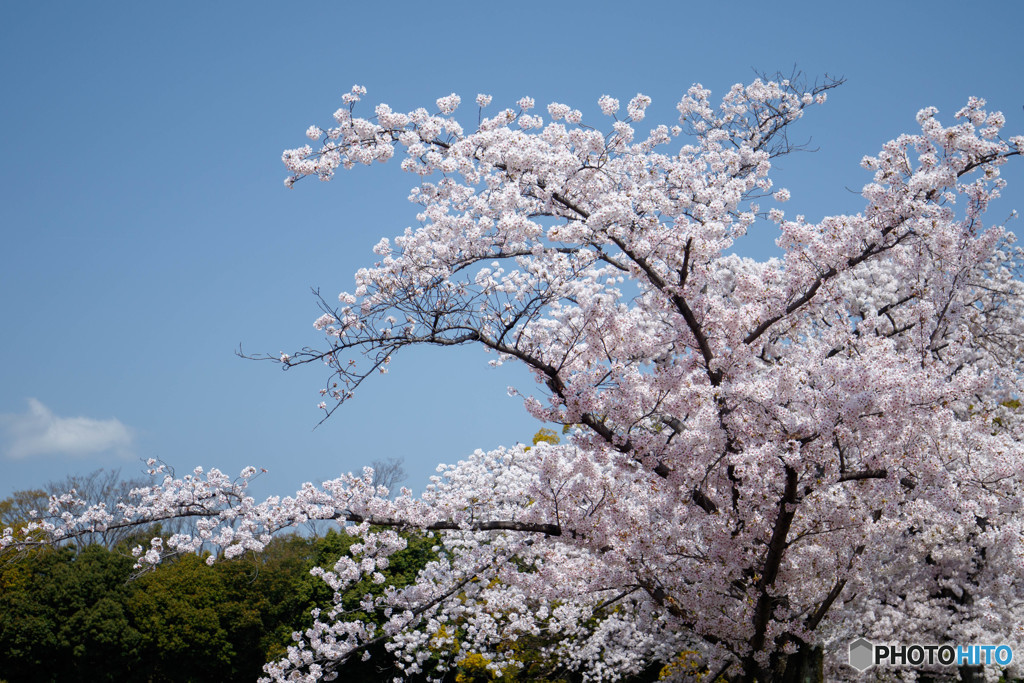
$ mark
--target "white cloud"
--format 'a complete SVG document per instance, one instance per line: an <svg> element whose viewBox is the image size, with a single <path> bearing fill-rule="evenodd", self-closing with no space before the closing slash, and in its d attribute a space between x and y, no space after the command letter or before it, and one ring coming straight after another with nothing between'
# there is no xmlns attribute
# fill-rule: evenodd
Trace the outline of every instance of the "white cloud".
<svg viewBox="0 0 1024 683"><path fill-rule="evenodd" d="M131 448L133 437L132 430L115 418L102 420L83 417L59 417L37 399L30 398L27 413L0 415L0 426L6 437L5 455L10 458L20 459L35 456L59 455L74 456L85 456L103 453L112 453L120 457L132 457Z"/></svg>

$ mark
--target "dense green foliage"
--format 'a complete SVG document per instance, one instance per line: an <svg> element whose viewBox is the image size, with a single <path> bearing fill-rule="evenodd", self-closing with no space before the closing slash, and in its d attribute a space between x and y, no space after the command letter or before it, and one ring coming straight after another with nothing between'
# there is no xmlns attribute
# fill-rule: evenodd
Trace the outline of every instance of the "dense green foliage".
<svg viewBox="0 0 1024 683"><path fill-rule="evenodd" d="M0 565L0 680L10 683L25 681L204 681L257 680L263 662L283 655L295 628L309 622L311 608L331 603L330 588L308 573L313 566L331 567L353 541L347 534L331 531L322 537L285 536L275 539L263 554L207 565L202 557L187 554L133 579L133 561L124 545L112 550L96 545L79 550L69 547L40 550ZM430 557L431 540L410 535L409 546L389 568L389 583L409 583ZM351 680L378 680L389 663L382 648L371 661L353 666ZM379 585L353 587L345 597L346 604L357 605L362 593L383 590Z"/></svg>

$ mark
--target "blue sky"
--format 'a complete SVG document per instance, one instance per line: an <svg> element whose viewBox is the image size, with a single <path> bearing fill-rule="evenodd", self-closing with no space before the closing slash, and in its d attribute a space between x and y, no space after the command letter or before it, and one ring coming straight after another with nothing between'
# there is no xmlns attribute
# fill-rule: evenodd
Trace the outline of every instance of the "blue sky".
<svg viewBox="0 0 1024 683"><path fill-rule="evenodd" d="M640 91L654 98L647 122L673 124L675 101L698 80L718 94L757 71L791 70L845 76L849 81L793 130L798 141L809 139L818 152L783 159L777 182L794 194L787 211L811 217L859 210L857 190L869 179L857 162L893 136L914 129L914 114L933 104L948 118L974 93L1006 113L1008 135L1024 132L1024 44L1015 34L1024 21L1024 4L1006 1L972 13L964 2L546 2L514 3L177 2L11 2L0 4L0 58L4 107L0 107L0 345L0 497L73 473L111 466L135 475L141 458L159 457L182 473L197 465L235 472L250 463L270 470L255 486L257 494L289 493L302 483L362 467L377 458L403 457L412 487L420 489L438 462L453 462L475 449L528 440L538 427L506 392L507 385L531 386L529 375L511 365L489 369L484 354L471 350L420 350L395 359L390 374L369 383L328 422L316 429L322 373L311 367L281 373L276 365L239 360L234 350L277 353L320 341L311 324L319 314L309 288L320 287L328 298L351 287L354 270L373 262L372 245L414 223L415 208L405 200L412 181L393 165L341 173L330 185L308 181L286 191L280 151L301 145L309 124L325 125L353 83L368 87L367 106L383 100L398 110L428 105L447 93L492 93L496 106L510 106L522 95L570 104L594 115L597 98L606 93L625 101ZM992 218L1024 208L1020 161L1005 174L1011 183ZM770 236L755 247L769 253Z"/></svg>

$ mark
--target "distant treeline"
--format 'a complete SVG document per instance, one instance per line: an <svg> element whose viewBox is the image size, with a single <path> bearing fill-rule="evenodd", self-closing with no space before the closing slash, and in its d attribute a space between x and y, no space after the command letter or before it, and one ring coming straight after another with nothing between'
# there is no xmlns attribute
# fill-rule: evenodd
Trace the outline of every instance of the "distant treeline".
<svg viewBox="0 0 1024 683"><path fill-rule="evenodd" d="M332 590L320 579L309 575L312 566L332 567L353 541L348 535L331 530L324 537L284 536L273 540L263 554L206 564L201 556L183 555L135 578L130 538L112 549L102 546L46 548L0 562L0 680L8 683L56 681L174 682L179 681L255 681L262 673L262 663L284 656L294 629L311 623L312 608L331 604ZM430 557L431 539L410 535L408 548L392 558L387 583L408 584ZM381 649L370 661L350 663L341 677L345 680L390 680L393 675L387 653ZM355 585L345 602L358 605L360 595L382 589L381 585Z"/></svg>

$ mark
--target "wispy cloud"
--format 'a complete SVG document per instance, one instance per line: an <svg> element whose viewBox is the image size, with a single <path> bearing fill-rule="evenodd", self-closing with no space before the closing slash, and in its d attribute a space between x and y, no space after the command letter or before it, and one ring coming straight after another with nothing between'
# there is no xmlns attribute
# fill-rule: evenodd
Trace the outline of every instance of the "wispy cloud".
<svg viewBox="0 0 1024 683"><path fill-rule="evenodd" d="M82 417L59 417L37 399L28 399L29 408L26 413L14 414L0 414L0 428L6 438L4 453L8 458L20 459L36 456L64 455L71 456L85 456L103 453L111 453L120 457L132 457L131 448L133 437L132 430L115 418L97 419Z"/></svg>

